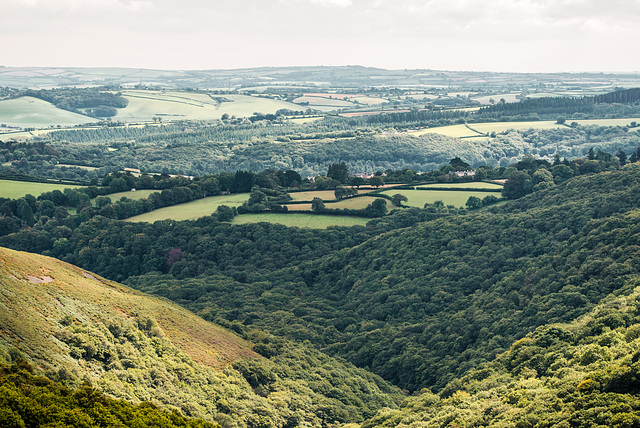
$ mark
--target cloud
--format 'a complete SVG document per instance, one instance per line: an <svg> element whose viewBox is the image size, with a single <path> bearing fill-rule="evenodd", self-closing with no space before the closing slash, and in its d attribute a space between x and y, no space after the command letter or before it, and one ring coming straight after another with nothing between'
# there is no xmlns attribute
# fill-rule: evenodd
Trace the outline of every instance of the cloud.
<svg viewBox="0 0 640 428"><path fill-rule="evenodd" d="M122 11L133 12L148 8L153 7L152 1L148 0L57 0L53 1L49 0L11 0L11 3L19 7L24 7L32 9L45 10L61 13L97 12L104 11Z"/></svg>
<svg viewBox="0 0 640 428"><path fill-rule="evenodd" d="M352 0L280 0L283 1L293 1L312 4L317 5L329 7L336 7L345 8L352 5Z"/></svg>
<svg viewBox="0 0 640 428"><path fill-rule="evenodd" d="M446 0L400 0L394 3L404 10L405 14L414 15L436 19L440 22L450 22L469 28L515 23L540 26L557 25L563 26L567 25L581 27L589 22L588 27L592 29L593 19L613 25L618 25L622 22L635 23L640 15L640 0L614 0L604 3L598 0ZM388 4L390 0L383 0ZM374 1L380 4L380 0Z"/></svg>

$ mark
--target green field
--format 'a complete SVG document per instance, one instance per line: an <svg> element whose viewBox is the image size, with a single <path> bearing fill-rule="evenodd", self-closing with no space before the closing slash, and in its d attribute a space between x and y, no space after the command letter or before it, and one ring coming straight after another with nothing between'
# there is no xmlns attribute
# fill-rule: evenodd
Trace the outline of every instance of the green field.
<svg viewBox="0 0 640 428"><path fill-rule="evenodd" d="M581 120L575 120L567 119L567 123L576 122L581 125L586 126L590 125L605 126L626 126L633 122L640 123L640 118L626 118L624 119L603 119Z"/></svg>
<svg viewBox="0 0 640 428"><path fill-rule="evenodd" d="M499 122L477 123L470 123L468 128L463 124L440 127L430 128L411 133L409 134L417 136L429 133L436 133L452 137L472 137L493 132L500 133L510 130L543 129L554 129L566 127L566 125L559 124L554 121L527 121L523 122ZM583 126L591 125L604 126L627 126L633 121L640 123L640 118L629 118L625 119L605 119L577 120L567 119L566 122L568 124L574 121Z"/></svg>
<svg viewBox="0 0 640 428"><path fill-rule="evenodd" d="M280 109L300 110L300 106L288 102L262 97L257 97L245 95L223 95L219 97L230 101L220 102L206 94L180 92L129 90L122 92L123 96L129 100L129 105L123 109L119 109L115 119L129 122L134 121L152 121L154 117L159 117L164 121L187 119L198 120L208 120L220 118L225 112L231 116L244 117L251 116L255 112L265 114L274 113Z"/></svg>
<svg viewBox="0 0 640 428"><path fill-rule="evenodd" d="M424 185L419 187L430 188L430 187L441 188L462 188L466 189L470 188L479 189L493 189L497 191L501 191L504 186L497 184L493 183L481 182L470 182L466 183L437 183Z"/></svg>
<svg viewBox="0 0 640 428"><path fill-rule="evenodd" d="M500 99L504 99L508 103L519 102L519 99L515 97L520 93L506 93L502 94L491 95L478 97L472 97L473 100L485 105L491 104L491 100L493 99L495 103L499 103Z"/></svg>
<svg viewBox="0 0 640 428"><path fill-rule="evenodd" d="M52 104L37 98L29 97L20 97L20 98L4 100L0 101L0 123L12 126L41 128L55 126L70 126L88 123L97 121L97 119L92 118L57 108Z"/></svg>
<svg viewBox="0 0 640 428"><path fill-rule="evenodd" d="M302 124L315 122L324 119L324 117L322 116L301 117L290 116L292 117L288 117L288 120L294 123L298 124Z"/></svg>
<svg viewBox="0 0 640 428"><path fill-rule="evenodd" d="M0 178L0 197L13 199L20 198L28 194L30 194L36 197L45 192L49 192L54 190L58 190L62 191L67 188L72 188L83 187L76 185L45 183L26 182L22 181L2 180Z"/></svg>
<svg viewBox="0 0 640 428"><path fill-rule="evenodd" d="M191 220L210 215L215 212L220 205L235 206L239 206L248 199L249 194L245 193L243 194L225 195L209 197L182 204L172 206L158 209L147 213L132 217L126 220L133 222L153 222L161 220Z"/></svg>
<svg viewBox="0 0 640 428"><path fill-rule="evenodd" d="M355 106L352 102L331 98L312 96L303 96L292 100L296 104L309 102L309 106L327 107L338 108L350 108Z"/></svg>
<svg viewBox="0 0 640 428"><path fill-rule="evenodd" d="M370 219L358 217L336 216L308 214L291 214L269 213L262 213L260 214L247 214L236 216L232 223L235 224L244 224L261 222L276 223L292 227L296 227L322 229L332 226L352 226L359 225L364 226Z"/></svg>
<svg viewBox="0 0 640 428"><path fill-rule="evenodd" d="M371 105L376 105L386 103L390 101L386 100L388 99L363 96L361 97L357 97L351 98L352 101L360 104Z"/></svg>
<svg viewBox="0 0 640 428"><path fill-rule="evenodd" d="M547 92L537 92L539 93L535 93L527 94L526 97L529 98L558 97L563 97L563 95L562 94Z"/></svg>
<svg viewBox="0 0 640 428"><path fill-rule="evenodd" d="M487 196L491 195L501 198L501 192L487 192L432 190L397 190L395 191L385 191L384 194L391 196L394 194L399 193L406 196L408 201L403 204L410 206L422 208L427 203L433 203L437 201L441 201L446 205L452 205L458 207L464 207L469 197L474 196L482 199Z"/></svg>
<svg viewBox="0 0 640 428"><path fill-rule="evenodd" d="M134 200L138 200L147 198L153 193L157 192L161 192L160 190L146 189L141 190L120 192L106 195L103 196L110 198L113 203L119 200L123 197Z"/></svg>
<svg viewBox="0 0 640 428"><path fill-rule="evenodd" d="M554 121L528 121L526 122L503 122L481 123L472 123L468 126L479 132L488 134L492 132L501 133L510 130L541 129L553 129L566 127L564 125L558 124Z"/></svg>
<svg viewBox="0 0 640 428"><path fill-rule="evenodd" d="M382 199L384 198L364 197L358 197L356 198L349 198L338 202L325 204L325 207L329 209L364 209L376 199ZM311 211L311 203L307 204L296 204L288 205L288 209L291 211ZM387 204L388 209L394 208L390 201L384 199Z"/></svg>
<svg viewBox="0 0 640 428"><path fill-rule="evenodd" d="M447 136L460 138L461 137L476 137L481 135L477 132L475 132L468 128L463 124L459 124L457 125L452 125L448 126L438 127L429 128L414 132L409 133L409 135L416 136L423 135L429 133L435 133Z"/></svg>
<svg viewBox="0 0 640 428"><path fill-rule="evenodd" d="M315 196L323 200L335 200L335 194L334 190L327 190L325 191L315 191L295 192L291 192L290 195L293 201L312 201Z"/></svg>

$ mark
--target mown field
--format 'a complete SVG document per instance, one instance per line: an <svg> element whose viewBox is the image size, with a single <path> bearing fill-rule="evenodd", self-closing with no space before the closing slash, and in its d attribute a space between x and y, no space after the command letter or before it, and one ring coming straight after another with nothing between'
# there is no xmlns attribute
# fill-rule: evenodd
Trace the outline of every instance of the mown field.
<svg viewBox="0 0 640 428"><path fill-rule="evenodd" d="M204 198L186 203L158 209L150 212L129 218L127 221L136 222L153 222L161 220L191 220L210 215L216 211L218 207L222 205L233 206L239 206L248 199L249 194L245 194L223 195Z"/></svg>
<svg viewBox="0 0 640 428"><path fill-rule="evenodd" d="M404 203L405 205L422 208L427 203L431 204L437 201L441 201L446 205L453 205L457 207L464 207L469 197L474 196L482 199L487 196L491 195L501 198L501 192L485 192L463 191L431 190L393 190L382 192L390 196L394 194L399 193L407 197L408 201Z"/></svg>
<svg viewBox="0 0 640 428"><path fill-rule="evenodd" d="M245 214L237 216L233 219L233 224L242 224L264 222L281 224L286 226L293 227L324 229L331 226L346 226L348 227L358 225L364 226L371 219L355 217L308 214L290 214L268 213L261 213L259 214Z"/></svg>
<svg viewBox="0 0 640 428"><path fill-rule="evenodd" d="M36 197L45 192L49 192L54 190L58 190L62 191L67 188L73 188L82 187L82 186L63 184L46 183L26 182L22 181L4 180L0 179L0 197L14 199L24 197L25 195L30 194Z"/></svg>
<svg viewBox="0 0 640 428"><path fill-rule="evenodd" d="M70 126L83 124L97 121L96 119L81 115L57 108L52 104L36 98L30 97L22 97L20 98L4 100L0 101L0 123L12 126L16 126L27 128L35 127L37 128L57 126Z"/></svg>

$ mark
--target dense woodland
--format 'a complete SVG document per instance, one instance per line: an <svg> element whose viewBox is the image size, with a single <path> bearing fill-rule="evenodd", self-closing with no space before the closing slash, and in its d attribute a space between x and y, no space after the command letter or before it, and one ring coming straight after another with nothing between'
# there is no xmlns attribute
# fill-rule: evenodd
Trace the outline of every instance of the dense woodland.
<svg viewBox="0 0 640 428"><path fill-rule="evenodd" d="M361 426L368 428L396 426L523 427L590 427L594 426L635 427L640 425L640 402L638 398L640 375L638 282L636 277L625 286L636 290L628 296L617 298L611 297L575 322L567 324L552 324L541 327L514 343L494 361L483 365L450 384L438 395L426 391L405 401L399 410L384 409Z"/></svg>
<svg viewBox="0 0 640 428"><path fill-rule="evenodd" d="M46 377L34 374L34 369L24 358L20 358L11 366L0 365L0 419L4 428L68 426L92 428L97 427L112 427L133 426L142 428L153 427L171 428L175 427L196 428L216 428L220 425L200 420L185 417L178 411L171 411L160 409L149 401L136 406L126 401L109 398L100 391L87 384L77 388L71 388L60 382L54 382Z"/></svg>

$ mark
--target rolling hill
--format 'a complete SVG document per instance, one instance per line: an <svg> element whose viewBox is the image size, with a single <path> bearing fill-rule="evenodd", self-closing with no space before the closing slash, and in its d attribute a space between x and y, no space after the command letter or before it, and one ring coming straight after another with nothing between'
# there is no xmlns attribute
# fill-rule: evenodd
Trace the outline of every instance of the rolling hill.
<svg viewBox="0 0 640 428"><path fill-rule="evenodd" d="M80 125L98 121L96 119L79 114L57 108L52 104L46 101L31 97L20 97L20 98L4 100L0 101L0 123L25 128L43 128L59 126L69 126Z"/></svg>
<svg viewBox="0 0 640 428"><path fill-rule="evenodd" d="M215 326L168 302L153 298L59 261L32 254L15 252L7 249L0 249L3 298L11 305L3 305L0 321L3 327L2 341L9 346L19 346L44 368L64 365L69 359L60 357L70 352L57 336L61 326L69 328L75 325L115 325L135 324L142 332L146 328L150 337L164 336L172 345L195 361L210 367L221 368L236 361L256 355L248 343L222 328ZM85 356L99 351L88 350L91 346L88 342L82 351ZM95 360L93 368L90 364L86 369L93 371L99 370L100 362Z"/></svg>
<svg viewBox="0 0 640 428"><path fill-rule="evenodd" d="M53 380L72 385L88 383L107 395L134 403L149 401L159 406L177 409L185 415L199 417L227 426L258 426L261 422L278 426L302 423L308 426L320 426L328 423L361 421L381 406L395 407L399 393L376 377L320 354L258 332L251 332L255 346L231 332L208 322L168 301L151 297L73 266L51 258L0 248L0 360L11 363L24 356L41 372ZM258 356L251 347L271 350L270 359ZM299 361L307 361L308 366L301 366Z"/></svg>

